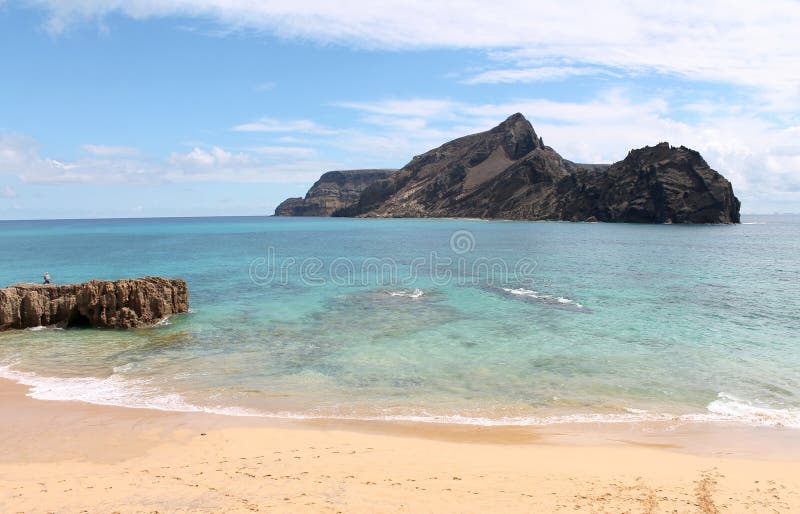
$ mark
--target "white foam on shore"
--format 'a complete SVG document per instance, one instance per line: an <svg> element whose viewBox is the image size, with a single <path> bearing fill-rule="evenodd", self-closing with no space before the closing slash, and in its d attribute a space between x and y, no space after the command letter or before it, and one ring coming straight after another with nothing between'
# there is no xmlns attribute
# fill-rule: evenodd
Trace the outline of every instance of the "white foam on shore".
<svg viewBox="0 0 800 514"><path fill-rule="evenodd" d="M123 373L132 371L136 368L136 364L135 362L131 362L124 365L118 366L113 367L113 372L116 373Z"/></svg>
<svg viewBox="0 0 800 514"><path fill-rule="evenodd" d="M551 303L555 303L573 306L582 310L583 305L576 301L571 299L559 296L545 294L532 290L521 288L501 288L507 293L514 295L527 297Z"/></svg>
<svg viewBox="0 0 800 514"><path fill-rule="evenodd" d="M420 289L417 288L412 291L389 291L389 295L396 297L419 298L424 296L424 292Z"/></svg>
<svg viewBox="0 0 800 514"><path fill-rule="evenodd" d="M327 420L400 422L489 426L541 426L563 424L660 422L695 423L711 422L763 427L776 427L800 429L800 409L779 409L756 405L723 392L707 406L707 412L691 414L676 415L629 408L623 413L582 413L549 416L501 417L496 418L458 415L441 415L424 413L403 415L357 416L286 412L267 413L240 407L210 406L200 406L189 403L178 393L163 393L144 379L131 379L115 374L105 378L91 377L47 377L31 372L14 370L11 365L0 365L0 376L30 387L28 396L42 400L75 401L101 405L179 412L201 412L232 416L300 420ZM130 365L120 366L120 372Z"/></svg>
<svg viewBox="0 0 800 514"><path fill-rule="evenodd" d="M0 369L0 377L9 379L29 387L28 396L40 400L63 401L79 401L92 404L133 408L152 409L177 412L203 412L217 414L240 416L259 416L257 412L244 409L227 407L201 407L186 402L182 396L176 393L163 393L143 379L128 379L114 373L106 378L92 377L54 377L42 376L32 372L14 370L9 365L2 365Z"/></svg>
<svg viewBox="0 0 800 514"><path fill-rule="evenodd" d="M726 393L720 392L717 400L711 402L707 407L711 415L718 416L723 419L730 418L742 420L749 425L764 426L781 426L791 428L800 428L800 409L779 409L761 406Z"/></svg>

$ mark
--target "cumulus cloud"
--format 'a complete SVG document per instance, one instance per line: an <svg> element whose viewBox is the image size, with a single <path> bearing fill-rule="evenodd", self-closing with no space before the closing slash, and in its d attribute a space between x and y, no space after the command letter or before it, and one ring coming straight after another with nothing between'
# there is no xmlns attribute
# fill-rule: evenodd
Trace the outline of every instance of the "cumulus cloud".
<svg viewBox="0 0 800 514"><path fill-rule="evenodd" d="M168 162L177 168L184 170L197 170L222 169L236 167L250 166L252 162L251 158L246 154L242 153L233 153L226 151L221 148L215 146L210 149L206 150L196 147L186 154L172 153L168 159Z"/></svg>
<svg viewBox="0 0 800 514"><path fill-rule="evenodd" d="M86 182L99 179L103 181L123 181L125 177L133 177L145 175L149 172L134 165L131 161L117 160L112 161L89 158L68 162L41 156L38 142L29 137L16 134L0 134L0 173L15 175L24 181L38 183L55 183Z"/></svg>
<svg viewBox="0 0 800 514"><path fill-rule="evenodd" d="M274 148L257 148L249 152L229 151L216 146L208 148L195 147L189 152L173 152L165 159L150 159L137 154L133 157L111 154L66 160L60 160L42 156L37 140L25 136L0 134L0 174L12 175L27 183L40 184L68 184L72 183L111 184L156 184L166 182L189 182L212 181L267 183L305 182L316 180L323 170L340 167L341 163L333 160L311 159L312 154L304 154L304 158Z"/></svg>
<svg viewBox="0 0 800 514"><path fill-rule="evenodd" d="M312 181L317 179L323 170L336 166L336 162L317 160L289 160L277 162L273 159L265 159L255 153L227 151L215 146L209 149L193 148L189 153L172 153L167 160L167 166L163 172L165 180L174 181L215 181L276 183Z"/></svg>

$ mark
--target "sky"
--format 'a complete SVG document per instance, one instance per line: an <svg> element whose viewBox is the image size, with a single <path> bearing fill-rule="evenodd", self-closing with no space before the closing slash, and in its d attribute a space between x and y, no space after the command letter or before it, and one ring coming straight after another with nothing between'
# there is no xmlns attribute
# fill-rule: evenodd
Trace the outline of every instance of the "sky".
<svg viewBox="0 0 800 514"><path fill-rule="evenodd" d="M269 215L285 197L301 196L325 170L402 167L415 156L458 136L490 129L515 112L522 112L549 146L575 162L606 163L622 160L630 149L666 141L698 150L712 167L730 179L746 213L800 213L800 4L797 0L727 1L553 1L313 0L0 0L0 219L248 215Z"/></svg>

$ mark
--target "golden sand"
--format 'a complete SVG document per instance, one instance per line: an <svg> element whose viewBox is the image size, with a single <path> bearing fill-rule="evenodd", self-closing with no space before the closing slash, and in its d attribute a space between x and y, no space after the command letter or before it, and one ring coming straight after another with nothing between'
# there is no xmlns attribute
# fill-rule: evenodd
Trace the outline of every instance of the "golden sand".
<svg viewBox="0 0 800 514"><path fill-rule="evenodd" d="M530 429L365 424L297 423L97 406L73 402L38 401L25 397L25 387L0 381L0 512L332 512L800 512L800 451L794 431L759 431L707 426L671 429L634 426Z"/></svg>

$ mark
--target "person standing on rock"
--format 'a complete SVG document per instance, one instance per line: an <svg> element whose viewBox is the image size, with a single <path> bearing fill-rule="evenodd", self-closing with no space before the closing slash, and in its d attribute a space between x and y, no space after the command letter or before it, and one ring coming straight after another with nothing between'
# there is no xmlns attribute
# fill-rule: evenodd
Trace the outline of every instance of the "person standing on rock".
<svg viewBox="0 0 800 514"><path fill-rule="evenodd" d="M50 276L48 272L45 272L43 277L44 281L43 283L45 284L49 284L51 283Z"/></svg>

